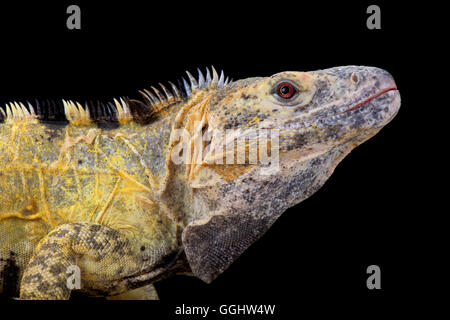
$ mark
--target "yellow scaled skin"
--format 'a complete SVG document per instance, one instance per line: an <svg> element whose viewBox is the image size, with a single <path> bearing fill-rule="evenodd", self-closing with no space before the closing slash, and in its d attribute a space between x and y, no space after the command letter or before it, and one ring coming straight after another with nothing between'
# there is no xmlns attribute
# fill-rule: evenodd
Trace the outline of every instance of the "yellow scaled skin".
<svg viewBox="0 0 450 320"><path fill-rule="evenodd" d="M137 257L131 257L127 264L132 274L138 272L142 245L155 262L165 254L178 249L177 238L177 220L154 199L160 186L159 182L164 180L164 169L156 173L142 154L149 156L148 147L149 140L144 138L161 132L151 133L153 127L141 126L131 123L123 124L116 130L103 130L91 125L69 125L61 127L42 124L35 120L13 121L0 125L0 162L2 166L0 174L0 257L4 262L10 258L10 252L14 252L18 266L23 272L38 243L48 232L60 226L78 222L86 222L107 226L117 231L130 242L130 250L136 253ZM86 265L85 279L92 278L99 266L86 260L76 262L80 265ZM110 270L111 276L102 275L105 279L114 280L114 270ZM103 265L115 262L104 260ZM44 296L34 296L31 298L47 298Z"/></svg>

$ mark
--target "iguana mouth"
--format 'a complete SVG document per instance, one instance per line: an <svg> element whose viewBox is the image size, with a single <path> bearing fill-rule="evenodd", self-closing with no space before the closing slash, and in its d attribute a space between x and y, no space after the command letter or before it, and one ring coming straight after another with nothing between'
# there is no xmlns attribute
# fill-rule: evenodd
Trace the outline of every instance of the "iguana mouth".
<svg viewBox="0 0 450 320"><path fill-rule="evenodd" d="M390 87L379 92L362 101L347 109L341 112L340 113L340 114L355 110L365 105L371 101L384 94L390 91L398 90L397 89L397 87L393 86L395 87Z"/></svg>

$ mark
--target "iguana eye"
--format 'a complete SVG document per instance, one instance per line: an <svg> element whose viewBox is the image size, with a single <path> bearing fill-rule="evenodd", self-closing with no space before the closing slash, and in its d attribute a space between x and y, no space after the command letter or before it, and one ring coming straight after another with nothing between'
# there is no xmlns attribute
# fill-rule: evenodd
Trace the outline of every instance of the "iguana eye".
<svg viewBox="0 0 450 320"><path fill-rule="evenodd" d="M277 93L281 98L286 99L290 99L296 92L296 90L292 84L288 82L282 82L278 85L277 89Z"/></svg>

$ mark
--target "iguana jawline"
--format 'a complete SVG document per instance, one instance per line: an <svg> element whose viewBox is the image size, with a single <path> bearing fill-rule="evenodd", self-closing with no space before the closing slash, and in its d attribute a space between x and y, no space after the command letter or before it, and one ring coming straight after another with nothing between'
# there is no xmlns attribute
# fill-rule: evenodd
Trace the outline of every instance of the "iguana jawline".
<svg viewBox="0 0 450 320"><path fill-rule="evenodd" d="M376 94L373 95L366 99L347 109L340 113L340 114L355 110L365 105L371 101L388 92L397 90L396 86L392 87L382 90Z"/></svg>

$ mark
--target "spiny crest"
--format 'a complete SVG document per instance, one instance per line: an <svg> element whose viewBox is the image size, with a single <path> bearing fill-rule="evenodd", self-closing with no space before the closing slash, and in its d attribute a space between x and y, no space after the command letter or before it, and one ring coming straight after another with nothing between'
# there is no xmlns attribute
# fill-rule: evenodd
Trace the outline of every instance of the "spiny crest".
<svg viewBox="0 0 450 320"><path fill-rule="evenodd" d="M97 105L91 102L85 104L84 108L79 102L70 100L62 100L58 102L48 100L43 102L36 101L34 106L28 101L26 106L21 102L15 102L7 103L4 107L0 107L0 121L13 122L31 120L38 120L44 122L68 122L74 125L87 125L99 122L114 122L125 123L133 120L133 116L131 112L129 99L125 98L113 99L113 103L110 102L106 103L97 102Z"/></svg>
<svg viewBox="0 0 450 320"><path fill-rule="evenodd" d="M65 115L67 120L72 124L77 125L88 125L92 123L93 119L91 118L88 103L84 109L79 102L75 102L62 100L63 102ZM118 122L122 124L132 121L133 117L131 113L130 108L128 104L123 98L119 98L119 101L114 98L114 105L110 105L110 108L116 116Z"/></svg>
<svg viewBox="0 0 450 320"><path fill-rule="evenodd" d="M0 107L0 120L12 121L25 120L31 120L36 118L36 115L34 109L30 103L28 103L28 109L22 102L16 103L18 102L12 102L5 105L4 109Z"/></svg>
<svg viewBox="0 0 450 320"><path fill-rule="evenodd" d="M91 124L91 120L88 108L84 109L80 104L81 103L75 102L62 100L64 108L65 115L67 120L72 124L77 125L86 125Z"/></svg>
<svg viewBox="0 0 450 320"><path fill-rule="evenodd" d="M196 78L188 71L186 71L187 79L183 78L176 85L169 81L167 86L159 83L160 90L151 85L151 90L143 89L138 92L144 97L144 101L125 98L113 99L113 102L100 102L94 103L91 101L85 103L84 107L78 102L70 100L53 101L49 100L39 102L36 100L34 106L28 101L24 104L20 102L7 103L4 108L0 106L0 122L4 121L8 122L32 120L38 120L44 122L68 122L74 125L89 125L93 123L100 125L106 122L123 124L131 121L144 124L151 122L160 111L172 104L187 100L194 94L200 90L205 90L221 88L232 82L232 79L225 77L222 70L219 76L213 65L210 69L206 67L206 76L198 69L198 78Z"/></svg>
<svg viewBox="0 0 450 320"><path fill-rule="evenodd" d="M186 71L188 80L182 77L177 86L170 82L169 81L171 91L166 88L163 84L158 83L162 90L162 94L156 87L151 86L152 91L145 89L138 91L144 98L147 105L153 109L155 113L172 104L188 99L199 90L214 88L221 88L233 81L226 76L226 79L222 70L219 77L218 73L212 65L211 71L206 67L206 78L201 70L197 68L198 74L198 80L188 71Z"/></svg>

